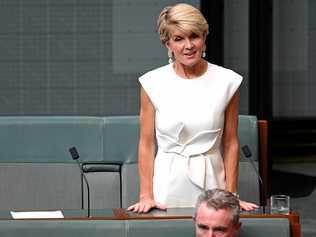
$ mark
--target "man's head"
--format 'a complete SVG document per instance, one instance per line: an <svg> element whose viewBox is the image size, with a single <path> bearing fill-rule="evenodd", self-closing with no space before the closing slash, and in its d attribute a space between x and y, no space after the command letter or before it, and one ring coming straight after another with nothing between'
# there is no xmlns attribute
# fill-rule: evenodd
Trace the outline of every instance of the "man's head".
<svg viewBox="0 0 316 237"><path fill-rule="evenodd" d="M238 235L241 225L239 218L240 207L239 206L239 201L236 196L229 192L224 190L218 189L215 189L206 191L199 196L196 206L196 209L194 219L195 223L196 237L234 237Z"/></svg>

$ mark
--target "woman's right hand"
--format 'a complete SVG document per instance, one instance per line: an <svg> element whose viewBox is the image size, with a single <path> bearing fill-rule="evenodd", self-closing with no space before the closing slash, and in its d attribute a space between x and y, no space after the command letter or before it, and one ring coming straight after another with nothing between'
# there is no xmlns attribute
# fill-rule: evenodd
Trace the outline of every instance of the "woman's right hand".
<svg viewBox="0 0 316 237"><path fill-rule="evenodd" d="M258 208L260 207L256 204L240 200L239 201L239 202L241 210L250 211Z"/></svg>
<svg viewBox="0 0 316 237"><path fill-rule="evenodd" d="M139 202L135 204L130 206L127 210L130 211L137 213L146 213L150 211L151 209L156 208L161 210L165 210L167 209L166 205L156 202L154 199L150 198L141 198Z"/></svg>

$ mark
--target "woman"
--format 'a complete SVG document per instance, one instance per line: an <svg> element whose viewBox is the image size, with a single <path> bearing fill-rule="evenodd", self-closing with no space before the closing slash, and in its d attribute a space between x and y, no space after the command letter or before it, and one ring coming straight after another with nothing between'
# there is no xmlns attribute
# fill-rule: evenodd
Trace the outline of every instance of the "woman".
<svg viewBox="0 0 316 237"><path fill-rule="evenodd" d="M199 194L205 189L222 188L236 194L237 188L239 146L237 134L239 86L243 78L235 72L210 63L203 59L205 55L205 42L208 32L208 24L199 10L187 4L177 4L163 9L158 19L158 29L161 41L168 50L169 64L149 72L139 78L141 85L140 131L139 152L140 201L127 209L136 212L147 212L152 208L164 209L168 207L193 207ZM246 210L250 210L258 206L240 200L241 207ZM158 147L156 152L156 143Z"/></svg>

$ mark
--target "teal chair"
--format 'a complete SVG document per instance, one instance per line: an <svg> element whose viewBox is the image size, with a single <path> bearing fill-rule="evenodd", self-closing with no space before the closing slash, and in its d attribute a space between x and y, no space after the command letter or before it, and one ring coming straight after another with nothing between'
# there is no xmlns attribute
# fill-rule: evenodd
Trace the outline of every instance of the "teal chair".
<svg viewBox="0 0 316 237"><path fill-rule="evenodd" d="M239 115L239 121L238 132L240 147L239 177L238 184L238 192L241 199L257 203L261 205L265 205L267 197L267 139L268 135L267 131L268 125L266 120L257 120L256 116L246 115ZM246 156L242 149L242 148L247 146L251 154L250 158Z"/></svg>

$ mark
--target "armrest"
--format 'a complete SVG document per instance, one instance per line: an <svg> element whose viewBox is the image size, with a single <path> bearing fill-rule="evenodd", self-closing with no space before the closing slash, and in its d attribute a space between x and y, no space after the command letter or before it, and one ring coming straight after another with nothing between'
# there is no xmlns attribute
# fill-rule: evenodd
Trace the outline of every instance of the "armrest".
<svg viewBox="0 0 316 237"><path fill-rule="evenodd" d="M268 159L268 121L266 120L258 120L258 124L259 142L259 172L262 179L262 183L260 186L260 202L262 206L266 206L267 194L267 185L268 175L267 171L268 167L267 165Z"/></svg>
<svg viewBox="0 0 316 237"><path fill-rule="evenodd" d="M116 164L88 164L86 163L82 165L82 168L85 173L94 172L120 172L120 165Z"/></svg>

